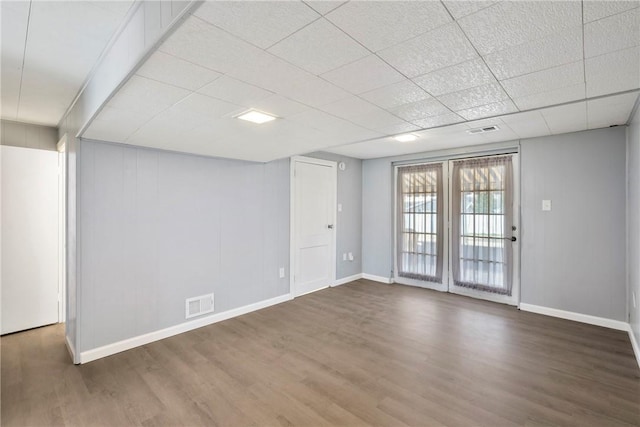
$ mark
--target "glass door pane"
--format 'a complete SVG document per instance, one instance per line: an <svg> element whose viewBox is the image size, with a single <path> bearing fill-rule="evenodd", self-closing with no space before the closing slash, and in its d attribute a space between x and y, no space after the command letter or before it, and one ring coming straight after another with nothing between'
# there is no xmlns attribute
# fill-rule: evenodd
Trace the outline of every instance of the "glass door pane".
<svg viewBox="0 0 640 427"><path fill-rule="evenodd" d="M446 288L447 284L443 280L443 273L446 277L446 271L444 267L445 237L445 220L446 214L444 206L446 202L443 189L443 163L398 166L396 178L396 246L395 278L398 282L412 285L438 288L438 284Z"/></svg>
<svg viewBox="0 0 640 427"><path fill-rule="evenodd" d="M512 156L508 155L452 161L452 216L451 220L452 270L451 284L454 292L455 287L510 297L513 295L513 246L512 242L513 228L513 202L514 196Z"/></svg>

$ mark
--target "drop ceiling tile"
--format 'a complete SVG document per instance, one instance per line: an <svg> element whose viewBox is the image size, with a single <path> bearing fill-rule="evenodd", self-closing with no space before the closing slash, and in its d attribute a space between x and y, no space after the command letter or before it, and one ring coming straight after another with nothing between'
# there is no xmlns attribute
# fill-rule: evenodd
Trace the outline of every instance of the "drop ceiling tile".
<svg viewBox="0 0 640 427"><path fill-rule="evenodd" d="M181 26L159 47L160 51L170 54L206 68L223 73L250 68L257 61L264 61L268 54L259 48L248 43L194 16L189 16Z"/></svg>
<svg viewBox="0 0 640 427"><path fill-rule="evenodd" d="M414 82L434 96L438 96L449 93L484 85L490 83L497 83L494 77L481 59L478 58L435 71L412 79Z"/></svg>
<svg viewBox="0 0 640 427"><path fill-rule="evenodd" d="M458 20L460 25L473 44L483 56L509 47L519 45L531 40L537 39L582 24L582 13L581 2L573 1L560 2L556 1L505 1Z"/></svg>
<svg viewBox="0 0 640 427"><path fill-rule="evenodd" d="M386 135L394 135L418 130L421 129L417 126L407 122L401 123L389 126L385 126L377 128L375 130L382 133Z"/></svg>
<svg viewBox="0 0 640 427"><path fill-rule="evenodd" d="M338 68L322 75L321 77L334 84L354 94L358 94L405 80L403 76L375 55L369 55L369 56Z"/></svg>
<svg viewBox="0 0 640 427"><path fill-rule="evenodd" d="M407 122L388 112L377 107L375 109L367 112L350 117L348 120L362 127L376 131L380 131L395 126L405 126Z"/></svg>
<svg viewBox="0 0 640 427"><path fill-rule="evenodd" d="M330 23L321 18L271 47L268 51L293 64L316 75L322 74L369 55L368 51Z"/></svg>
<svg viewBox="0 0 640 427"><path fill-rule="evenodd" d="M587 116L586 101L577 103L543 109L541 112L552 134L558 134L579 131L587 129Z"/></svg>
<svg viewBox="0 0 640 427"><path fill-rule="evenodd" d="M136 73L137 75L186 89L191 90L195 90L211 82L222 75L219 73L162 52L157 50L145 62L142 66Z"/></svg>
<svg viewBox="0 0 640 427"><path fill-rule="evenodd" d="M193 14L234 35L255 45L265 49L269 47L317 19L321 16L302 2L284 1L258 1L254 2L231 1L211 2L204 2Z"/></svg>
<svg viewBox="0 0 640 427"><path fill-rule="evenodd" d="M265 54L251 57L251 66L240 67L231 71L229 75L240 80L273 92L298 102L312 106L323 105L350 96L349 93L338 87L277 57L261 51Z"/></svg>
<svg viewBox="0 0 640 427"><path fill-rule="evenodd" d="M363 1L352 1L328 14L326 18L357 40L373 52L389 47L453 21L442 4L443 3L433 1L398 2L390 1L371 2Z"/></svg>
<svg viewBox="0 0 640 427"><path fill-rule="evenodd" d="M574 101L579 100L584 100L586 95L586 87L584 82L573 85L548 91L525 96L522 97L512 98L517 107L522 111Z"/></svg>
<svg viewBox="0 0 640 427"><path fill-rule="evenodd" d="M255 108L264 111L271 113L279 117L285 118L291 115L298 114L309 109L310 107L279 95L272 95L272 96L259 100L255 102Z"/></svg>
<svg viewBox="0 0 640 427"><path fill-rule="evenodd" d="M489 117L493 117L516 112L518 111L517 107L509 100L494 103L471 108L464 110L456 111L458 114L468 120L474 120Z"/></svg>
<svg viewBox="0 0 640 427"><path fill-rule="evenodd" d="M95 119L91 123L87 130L82 134L83 138L87 138L105 141L118 142L125 142L128 137L152 118L152 115L143 113L137 114L127 110L116 108L106 105Z"/></svg>
<svg viewBox="0 0 640 427"><path fill-rule="evenodd" d="M533 94L547 92L551 90L570 86L584 82L584 65L582 61L581 61L528 74L502 81L501 84L507 92L512 98L518 98Z"/></svg>
<svg viewBox="0 0 640 427"><path fill-rule="evenodd" d="M246 107L250 107L256 102L274 94L271 92L241 81L232 78L228 76L223 76L198 90L199 93L229 102L237 105L241 105Z"/></svg>
<svg viewBox="0 0 640 427"><path fill-rule="evenodd" d="M438 69L457 64L478 57L476 52L460 29L455 23L451 23L407 41L380 51L378 55L406 76L410 78L425 74Z"/></svg>
<svg viewBox="0 0 640 427"><path fill-rule="evenodd" d="M438 97L439 101L452 110L456 111L461 110L465 110L470 108L502 101L508 99L508 96L498 83L491 83L485 85L463 90Z"/></svg>
<svg viewBox="0 0 640 427"><path fill-rule="evenodd" d="M587 23L623 12L627 10L636 8L640 6L640 2L636 1L619 1L621 0L613 1L608 0L602 1L597 1L585 0L583 4L584 22Z"/></svg>
<svg viewBox="0 0 640 427"><path fill-rule="evenodd" d="M356 96L350 96L350 97L319 107L319 109L335 116L347 119L360 115L361 115L378 110L380 108Z"/></svg>
<svg viewBox="0 0 640 427"><path fill-rule="evenodd" d="M351 142L380 137L381 133L369 130L348 121L336 117L324 112L317 110L310 110L297 115L291 116L289 120L324 132L329 136L334 138L332 142L338 143L343 142Z"/></svg>
<svg viewBox="0 0 640 427"><path fill-rule="evenodd" d="M455 19L459 19L463 17L474 13L491 6L497 3L497 1L482 1L478 0L470 1L460 1L456 0L452 1L448 0L443 2Z"/></svg>
<svg viewBox="0 0 640 427"><path fill-rule="evenodd" d="M170 108L174 111L199 116L207 117L210 120L222 117L230 116L242 112L245 108L239 105L231 103L204 95L197 93L193 93Z"/></svg>
<svg viewBox="0 0 640 427"><path fill-rule="evenodd" d="M502 124L498 126L500 130L493 132L485 133L481 134L485 140L486 143L491 143L505 141L514 141L519 139L519 135L514 132L507 124Z"/></svg>
<svg viewBox="0 0 640 427"><path fill-rule="evenodd" d="M94 120L88 129L83 133L82 138L88 139L121 143L124 143L131 134L133 132L137 129L129 129L124 126L116 126L111 122L100 120Z"/></svg>
<svg viewBox="0 0 640 427"><path fill-rule="evenodd" d="M391 113L407 121L411 122L433 116L436 116L450 113L452 112L436 99L428 99L404 105L390 110Z"/></svg>
<svg viewBox="0 0 640 427"><path fill-rule="evenodd" d="M632 110L638 97L638 93L628 93L620 95L596 99L587 101L587 112L588 128L593 129L617 125L625 125L629 119Z"/></svg>
<svg viewBox="0 0 640 427"><path fill-rule="evenodd" d="M113 107L137 112L144 111L152 114L156 114L169 107L190 94L190 91L136 75L133 75L127 82L110 101L109 105Z"/></svg>
<svg viewBox="0 0 640 427"><path fill-rule="evenodd" d="M587 97L591 97L619 92L634 89L640 87L640 49L635 47L592 58L587 58L585 62L585 68L587 88Z"/></svg>
<svg viewBox="0 0 640 427"><path fill-rule="evenodd" d="M579 25L537 40L529 41L517 46L513 46L490 54L484 57L487 64L498 80L502 80L529 73L577 61L583 59L582 26Z"/></svg>
<svg viewBox="0 0 640 427"><path fill-rule="evenodd" d="M304 1L308 6L312 8L321 15L325 15L333 10L346 3L345 1L318 0L316 1Z"/></svg>
<svg viewBox="0 0 640 427"><path fill-rule="evenodd" d="M443 115L435 116L413 121L413 123L421 128L426 129L441 126L449 125L465 121L466 120L457 114L453 113L449 113Z"/></svg>
<svg viewBox="0 0 640 427"><path fill-rule="evenodd" d="M431 98L424 90L410 80L406 80L389 85L360 94L360 97L385 109L391 109L403 105Z"/></svg>
<svg viewBox="0 0 640 427"><path fill-rule="evenodd" d="M518 113L505 116L500 119L521 138L529 138L550 135L551 133L540 111L530 111L528 112Z"/></svg>
<svg viewBox="0 0 640 427"><path fill-rule="evenodd" d="M626 12L589 23L584 26L584 38L585 36L584 51L585 57L588 58L623 49L640 45L640 9L637 8Z"/></svg>

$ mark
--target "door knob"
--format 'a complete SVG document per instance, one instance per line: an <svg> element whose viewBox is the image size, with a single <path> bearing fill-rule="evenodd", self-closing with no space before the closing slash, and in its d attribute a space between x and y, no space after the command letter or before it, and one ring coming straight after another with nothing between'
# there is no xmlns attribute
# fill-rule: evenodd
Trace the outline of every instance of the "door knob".
<svg viewBox="0 0 640 427"><path fill-rule="evenodd" d="M327 227L329 228L327 229L333 229L334 227L334 225L333 224L329 224Z"/></svg>

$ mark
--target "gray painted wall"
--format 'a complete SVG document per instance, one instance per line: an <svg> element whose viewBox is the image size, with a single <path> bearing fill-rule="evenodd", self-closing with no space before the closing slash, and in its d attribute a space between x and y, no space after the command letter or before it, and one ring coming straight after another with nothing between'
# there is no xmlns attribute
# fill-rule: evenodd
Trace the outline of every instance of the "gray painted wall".
<svg viewBox="0 0 640 427"><path fill-rule="evenodd" d="M627 130L627 222L628 226L627 237L628 294L629 320L636 342L640 344L640 214L640 108L638 108ZM633 306L633 296L635 292L636 307Z"/></svg>
<svg viewBox="0 0 640 427"><path fill-rule="evenodd" d="M526 303L617 320L626 321L625 238L625 129L621 127L524 140L521 145L522 207L521 300ZM552 212L541 211L542 199L552 199Z"/></svg>
<svg viewBox="0 0 640 427"><path fill-rule="evenodd" d="M78 198L80 227L79 258L79 316L80 352L185 322L185 299L213 292L218 313L289 293L289 278L279 278L279 266L289 270L289 161L285 160L264 164L230 161L92 141L81 141L82 160L79 164L80 193Z"/></svg>
<svg viewBox="0 0 640 427"><path fill-rule="evenodd" d="M325 152L315 152L305 156L321 159L345 163L346 167L344 171L338 170L338 187L337 194L338 204L342 204L342 211L337 213L336 239L337 267L336 277L339 279L362 273L362 160ZM354 261L344 261L342 255L351 252L354 256Z"/></svg>
<svg viewBox="0 0 640 427"><path fill-rule="evenodd" d="M521 302L619 320L626 320L625 261L625 196L624 192L625 140L624 128L612 128L521 141L521 240L522 244L521 281ZM392 161L445 157L442 153L422 153L417 155L363 161L363 273L389 278L392 268L393 239L392 226ZM552 212L541 212L542 198L553 200ZM472 147L469 152L495 150L494 146ZM461 156L464 152L452 150L448 156ZM503 146L517 146L516 141Z"/></svg>
<svg viewBox="0 0 640 427"><path fill-rule="evenodd" d="M57 151L58 134L58 130L52 127L23 123L4 120L0 120L0 145L12 146L39 149L53 151Z"/></svg>

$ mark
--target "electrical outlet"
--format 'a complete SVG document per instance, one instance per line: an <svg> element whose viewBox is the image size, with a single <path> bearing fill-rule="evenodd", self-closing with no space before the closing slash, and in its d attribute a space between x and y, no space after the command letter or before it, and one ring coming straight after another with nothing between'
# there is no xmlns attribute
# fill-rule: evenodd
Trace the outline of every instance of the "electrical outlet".
<svg viewBox="0 0 640 427"><path fill-rule="evenodd" d="M279 276L280 278L284 278L285 276L285 269L284 267L280 267L279 270Z"/></svg>
<svg viewBox="0 0 640 427"><path fill-rule="evenodd" d="M338 212L342 212L342 205L340 202L337 206L337 208Z"/></svg>
<svg viewBox="0 0 640 427"><path fill-rule="evenodd" d="M347 259L347 254L345 253L344 252L342 257L343 261L346 261Z"/></svg>
<svg viewBox="0 0 640 427"><path fill-rule="evenodd" d="M636 307L637 309L637 304L636 295L635 291L632 291L632 301L634 310Z"/></svg>
<svg viewBox="0 0 640 427"><path fill-rule="evenodd" d="M348 256L349 261L354 261L354 257L352 252L350 252L349 251Z"/></svg>
<svg viewBox="0 0 640 427"><path fill-rule="evenodd" d="M551 211L551 200L542 200L542 210L545 211Z"/></svg>

